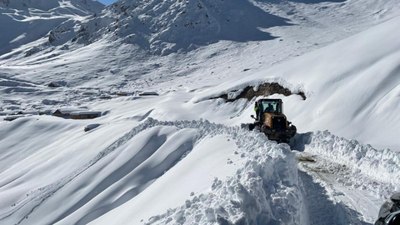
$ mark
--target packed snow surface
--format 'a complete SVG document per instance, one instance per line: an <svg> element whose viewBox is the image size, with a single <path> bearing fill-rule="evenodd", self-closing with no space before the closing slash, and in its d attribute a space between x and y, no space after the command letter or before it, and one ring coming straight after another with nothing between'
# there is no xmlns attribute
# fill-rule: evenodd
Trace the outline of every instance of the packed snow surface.
<svg viewBox="0 0 400 225"><path fill-rule="evenodd" d="M271 1L236 0L198 1L122 0L105 8L91 0L31 1L0 0L0 29L10 31L0 35L0 224L247 224L322 225L373 224L382 203L395 191L400 191L400 145L398 131L400 127L400 5L397 0L373 0L321 1L315 0ZM297 126L299 132L288 145L269 141L263 134L239 128L241 123L250 123L256 97L251 100L239 99L228 103L219 96L238 96L248 85L255 88L264 83L277 83L293 93L303 92L306 96L274 94L270 97L283 99L285 115ZM75 120L69 116L81 111L99 112L100 118ZM61 117L51 116L54 112L61 113Z"/></svg>

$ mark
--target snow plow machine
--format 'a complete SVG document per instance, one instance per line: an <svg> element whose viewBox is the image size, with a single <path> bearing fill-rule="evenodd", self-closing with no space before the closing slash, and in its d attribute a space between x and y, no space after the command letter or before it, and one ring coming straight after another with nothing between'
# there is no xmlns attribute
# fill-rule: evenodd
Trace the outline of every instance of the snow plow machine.
<svg viewBox="0 0 400 225"><path fill-rule="evenodd" d="M256 121L251 124L242 124L242 126L250 130L257 130L264 133L268 138L268 139L276 141L279 143L289 143L290 139L295 135L297 130L295 126L291 124L283 113L283 103L281 99L260 99L255 102L255 107L256 117L253 115L250 116Z"/></svg>

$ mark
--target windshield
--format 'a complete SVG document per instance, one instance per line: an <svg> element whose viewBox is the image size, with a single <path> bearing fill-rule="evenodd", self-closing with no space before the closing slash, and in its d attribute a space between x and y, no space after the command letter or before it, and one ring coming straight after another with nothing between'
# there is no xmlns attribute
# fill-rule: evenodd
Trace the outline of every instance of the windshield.
<svg viewBox="0 0 400 225"><path fill-rule="evenodd" d="M268 101L263 101L261 102L262 106L263 112L270 112L277 113L281 113L280 105L279 102L275 101L270 101L266 100Z"/></svg>

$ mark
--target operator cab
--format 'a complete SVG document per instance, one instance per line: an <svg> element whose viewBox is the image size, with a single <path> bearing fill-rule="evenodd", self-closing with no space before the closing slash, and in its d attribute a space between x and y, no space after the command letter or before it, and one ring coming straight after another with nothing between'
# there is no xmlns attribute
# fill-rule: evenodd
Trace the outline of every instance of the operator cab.
<svg viewBox="0 0 400 225"><path fill-rule="evenodd" d="M261 112L266 113L271 113L282 114L282 100L280 99L261 99L257 101L259 105Z"/></svg>
<svg viewBox="0 0 400 225"><path fill-rule="evenodd" d="M255 102L256 119L258 121L262 121L264 113L282 114L282 100L280 99L261 99Z"/></svg>

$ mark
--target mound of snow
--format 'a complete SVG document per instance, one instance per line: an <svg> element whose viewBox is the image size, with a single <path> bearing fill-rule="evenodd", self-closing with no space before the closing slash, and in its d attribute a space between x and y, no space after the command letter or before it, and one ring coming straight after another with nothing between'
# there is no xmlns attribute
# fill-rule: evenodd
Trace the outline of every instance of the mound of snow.
<svg viewBox="0 0 400 225"><path fill-rule="evenodd" d="M286 224L290 225L303 224L307 215L302 214L303 205L303 201L298 182L295 163L292 158L283 155L271 157L267 154L263 154L260 151L256 157L247 161L245 166L237 171L235 176L225 181L216 179L212 185L210 191L187 200L183 206L173 209L168 210L165 214L154 216L145 224L197 224L201 225L210 224L257 224L261 221L266 224ZM283 150L278 147L271 147L271 150L279 152Z"/></svg>
<svg viewBox="0 0 400 225"><path fill-rule="evenodd" d="M277 224L304 224L307 215L301 213L303 201L302 191L298 182L297 169L294 156L287 145L278 145L268 141L264 135L257 133L250 133L237 127L229 127L204 121L189 121L167 122L148 120L153 125L175 126L181 129L196 128L199 140L210 137L224 135L235 143L237 147L236 154L240 155L244 161L244 166L239 168L234 175L226 180L214 179L209 190L198 195L192 194L192 198L185 201L182 207L170 209L165 213L151 217L146 224L211 224L215 223L230 224L256 224L261 221ZM137 204L144 201L132 200L124 205L111 211L93 222L93 224L107 224L113 222L124 224L131 222L139 222L138 218L147 220L137 215L132 216L131 212L141 213L140 207L147 207ZM161 199L155 200L153 195L146 198L161 202L154 205L167 204ZM154 185L159 186L157 180ZM190 170L196 170L195 166Z"/></svg>

